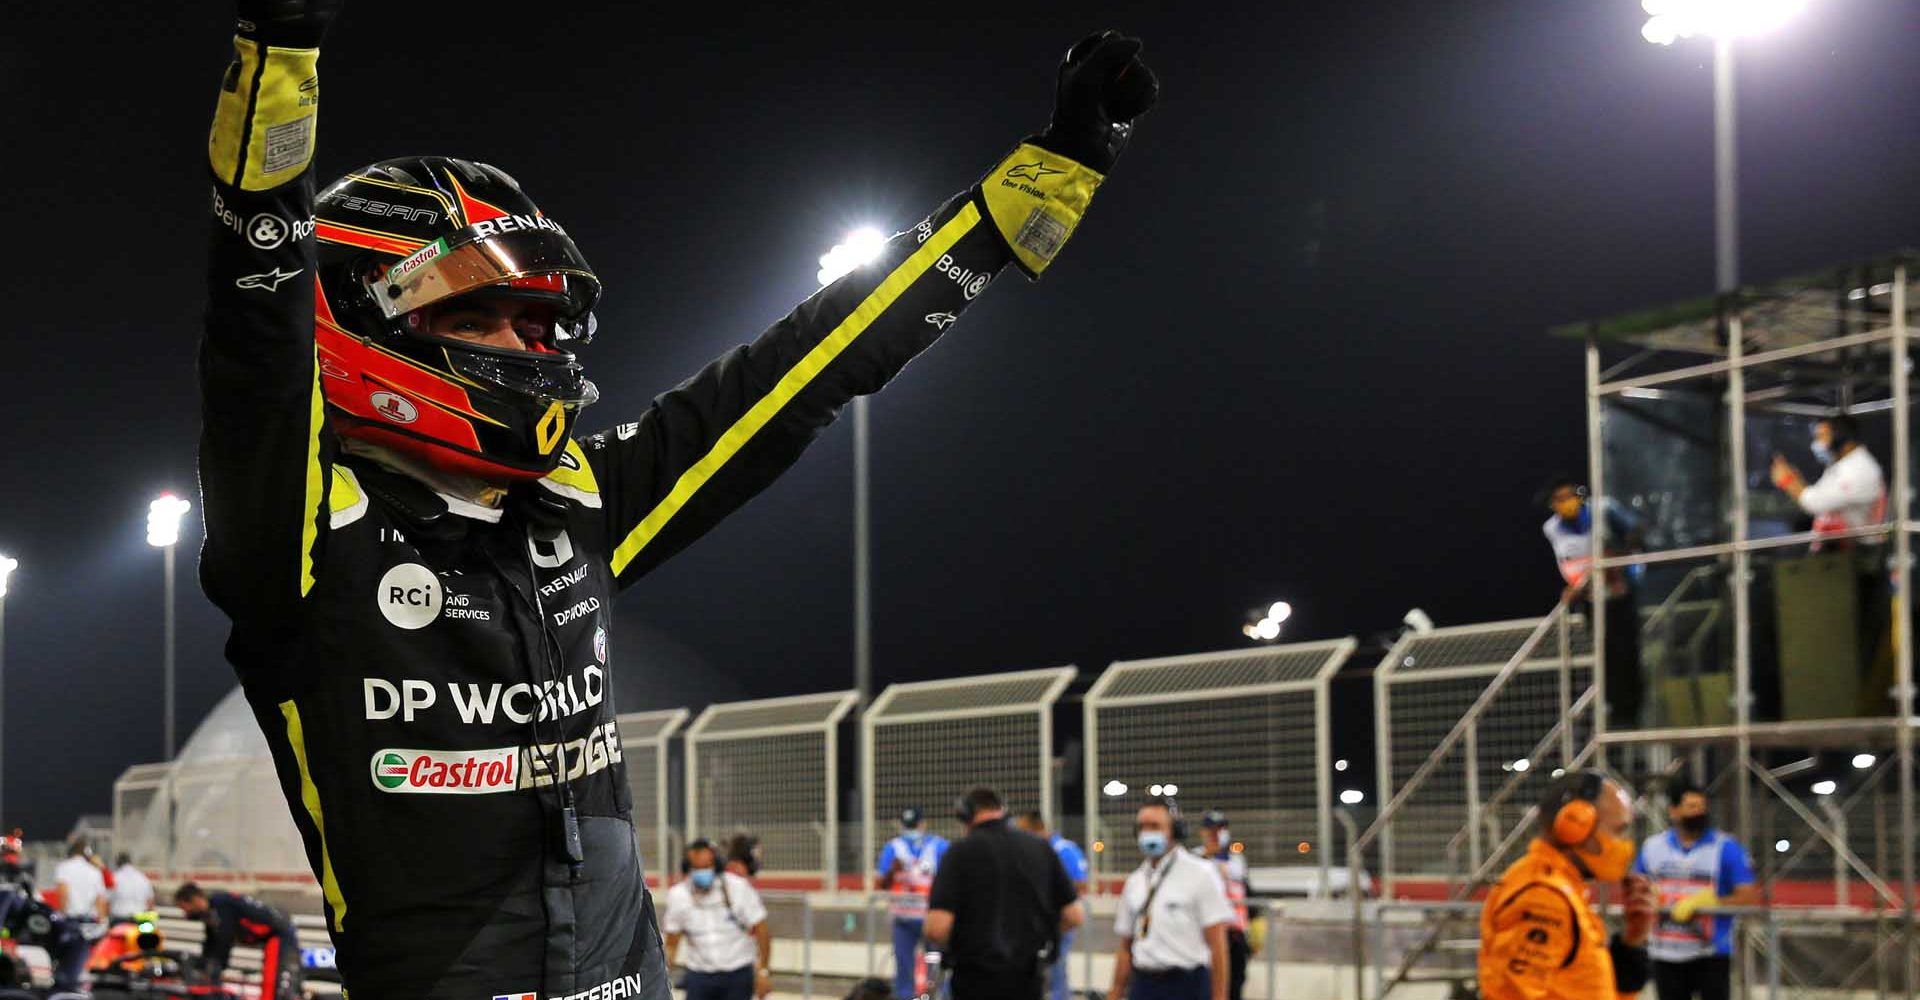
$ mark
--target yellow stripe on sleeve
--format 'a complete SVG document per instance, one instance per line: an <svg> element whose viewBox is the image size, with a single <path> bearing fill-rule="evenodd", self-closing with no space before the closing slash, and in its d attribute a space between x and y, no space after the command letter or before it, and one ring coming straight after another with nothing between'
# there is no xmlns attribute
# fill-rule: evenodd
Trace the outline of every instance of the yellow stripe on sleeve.
<svg viewBox="0 0 1920 1000"><path fill-rule="evenodd" d="M798 393L835 359L927 271L980 221L979 209L970 201L886 278L840 324L787 372L773 388L721 435L709 452L679 477L671 491L634 527L613 553L610 566L618 576L663 529L672 517Z"/></svg>
<svg viewBox="0 0 1920 1000"><path fill-rule="evenodd" d="M314 586L313 554L318 540L318 519L326 483L319 456L321 435L324 418L324 402L319 382L319 368L316 347L310 396L309 425L301 549L299 555L301 568L300 579L300 596L304 599Z"/></svg>
<svg viewBox="0 0 1920 1000"><path fill-rule="evenodd" d="M281 702L278 706L286 722L286 733L299 770L302 803L311 818L320 837L322 866L321 881L324 897L333 914L332 929L336 932L344 931L345 902L337 882L326 844L326 836L319 794L312 780L305 746L303 728L297 705L291 700Z"/></svg>

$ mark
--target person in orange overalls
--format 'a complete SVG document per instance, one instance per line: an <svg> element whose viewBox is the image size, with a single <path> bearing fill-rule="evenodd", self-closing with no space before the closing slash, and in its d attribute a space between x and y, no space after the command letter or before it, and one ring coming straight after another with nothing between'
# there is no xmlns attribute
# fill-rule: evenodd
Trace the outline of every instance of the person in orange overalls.
<svg viewBox="0 0 1920 1000"><path fill-rule="evenodd" d="M1656 900L1649 880L1629 873L1636 847L1628 832L1633 814L1625 791L1596 771L1578 771L1556 778L1541 799L1539 832L1526 854L1506 871L1483 907L1478 967L1480 994L1486 1000L1614 1000L1638 994L1649 978L1647 946L1656 914ZM1589 882L1623 882L1626 917L1623 931L1609 939L1602 919L1592 906Z"/></svg>

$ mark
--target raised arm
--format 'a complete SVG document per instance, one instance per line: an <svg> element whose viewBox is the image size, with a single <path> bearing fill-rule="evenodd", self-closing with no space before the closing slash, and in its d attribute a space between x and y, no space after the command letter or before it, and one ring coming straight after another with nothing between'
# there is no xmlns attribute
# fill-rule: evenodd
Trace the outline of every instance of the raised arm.
<svg viewBox="0 0 1920 1000"><path fill-rule="evenodd" d="M1131 131L1130 121L1152 105L1158 85L1139 58L1139 42L1108 31L1076 45L1060 69L1053 123L1045 132L1019 144L977 183L949 199L916 226L891 238L874 260L826 286L746 346L735 349L653 404L638 420L587 439L586 453L606 502L616 577L625 586L695 539L775 479L853 397L878 391L914 357L947 331L1009 262L1033 279L1045 271L1074 231Z"/></svg>
<svg viewBox="0 0 1920 1000"><path fill-rule="evenodd" d="M200 468L207 532L201 575L209 596L241 626L235 635L244 643L245 626L280 620L313 586L314 555L323 533L332 445L326 435L313 344L314 298L313 184L310 171L318 104L318 48L337 0L242 0L231 62L222 80L209 142L212 228L208 252L207 302L199 361L203 417Z"/></svg>

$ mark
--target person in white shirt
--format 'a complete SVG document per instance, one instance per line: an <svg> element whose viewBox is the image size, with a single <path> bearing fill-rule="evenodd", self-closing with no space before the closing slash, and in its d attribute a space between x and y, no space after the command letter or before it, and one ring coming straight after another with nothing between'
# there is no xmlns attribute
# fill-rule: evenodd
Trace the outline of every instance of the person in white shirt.
<svg viewBox="0 0 1920 1000"><path fill-rule="evenodd" d="M1813 430L1812 451L1827 469L1811 485L1783 455L1775 454L1771 471L1772 481L1814 519L1813 530L1817 533L1834 533L1881 523L1886 517L1886 492L1882 468L1858 439L1858 425L1852 417L1841 413L1819 421Z"/></svg>
<svg viewBox="0 0 1920 1000"><path fill-rule="evenodd" d="M96 938L104 931L108 908L106 880L99 866L94 862L89 845L82 839L76 839L69 844L68 857L55 868L54 877L61 894L61 910L63 914L86 925L85 933L88 938Z"/></svg>
<svg viewBox="0 0 1920 1000"><path fill-rule="evenodd" d="M771 990L770 963L770 938L766 922L767 912L759 895L747 878L722 870L718 853L712 842L702 838L689 843L683 856L682 871L688 876L667 891L663 924L667 964L674 965L683 939L687 944L685 1000L742 1000L765 997Z"/></svg>
<svg viewBox="0 0 1920 1000"><path fill-rule="evenodd" d="M1116 953L1110 998L1133 1000L1226 1000L1229 983L1228 930L1235 918L1219 868L1179 846L1187 831L1174 802L1159 799L1139 809L1135 826L1140 850L1146 859L1126 880L1116 914L1115 931L1121 940Z"/></svg>
<svg viewBox="0 0 1920 1000"><path fill-rule="evenodd" d="M110 921L132 920L139 915L153 910L154 890L150 881L138 867L133 864L129 854L122 852L116 858L113 873L113 885L108 894L108 914Z"/></svg>

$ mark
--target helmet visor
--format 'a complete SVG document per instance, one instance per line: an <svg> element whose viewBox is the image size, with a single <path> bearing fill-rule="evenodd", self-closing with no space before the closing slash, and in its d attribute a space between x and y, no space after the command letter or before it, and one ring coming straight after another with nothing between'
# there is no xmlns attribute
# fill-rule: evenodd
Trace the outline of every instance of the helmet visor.
<svg viewBox="0 0 1920 1000"><path fill-rule="evenodd" d="M512 216L470 226L451 236L431 242L368 281L368 290L388 320L446 299L495 286L506 286L530 296L552 301L559 311L558 322L566 327L584 323L600 293L599 281L570 238L543 217ZM502 228L507 221L516 220L516 229Z"/></svg>

